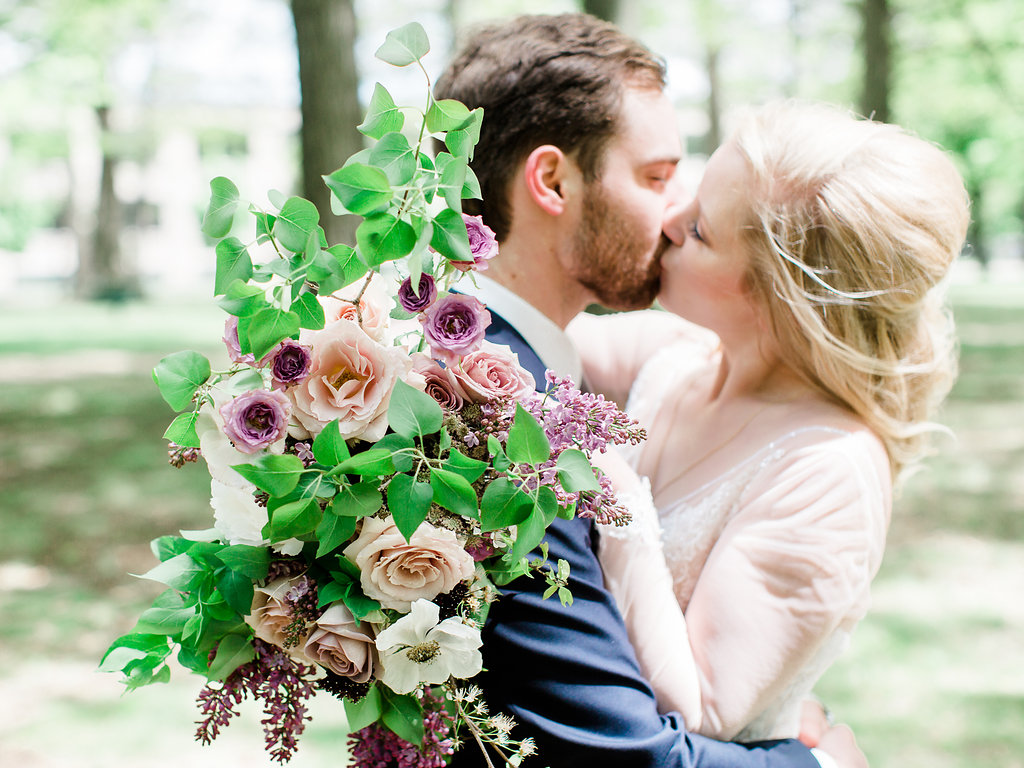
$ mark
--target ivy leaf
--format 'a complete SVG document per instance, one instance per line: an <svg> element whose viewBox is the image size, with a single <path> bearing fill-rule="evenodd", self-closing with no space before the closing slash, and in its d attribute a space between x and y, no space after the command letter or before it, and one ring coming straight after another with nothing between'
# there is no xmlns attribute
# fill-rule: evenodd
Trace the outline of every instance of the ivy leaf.
<svg viewBox="0 0 1024 768"><path fill-rule="evenodd" d="M221 238L228 234L231 228L235 212L239 203L239 192L235 184L225 177L216 177L210 181L211 197L203 218L202 232L212 238Z"/></svg>
<svg viewBox="0 0 1024 768"><path fill-rule="evenodd" d="M211 376L211 367L208 359L197 352L189 350L171 354L161 359L153 370L152 375L163 399L176 411L181 411L191 406L195 393Z"/></svg>
<svg viewBox="0 0 1024 768"><path fill-rule="evenodd" d="M163 434L163 438L183 447L198 448L200 445L196 427L199 412L191 411L177 415Z"/></svg>
<svg viewBox="0 0 1024 768"><path fill-rule="evenodd" d="M224 636L218 644L216 654L209 667L208 680L223 680L241 666L253 660L257 654L249 636L234 633Z"/></svg>
<svg viewBox="0 0 1024 768"><path fill-rule="evenodd" d="M416 233L409 223L386 213L378 213L364 219L357 229L356 236L359 251L365 263L372 268L386 262L404 257L411 252L417 241ZM468 237L463 224L463 233L466 237L468 250Z"/></svg>
<svg viewBox="0 0 1024 768"><path fill-rule="evenodd" d="M426 123L428 131L435 133L450 131L466 128L473 119L469 109L456 99L443 99L441 100L433 100L426 113Z"/></svg>
<svg viewBox="0 0 1024 768"><path fill-rule="evenodd" d="M388 33L384 42L375 53L375 57L395 66L406 66L415 62L423 57L430 50L429 41L424 28L417 22L411 22Z"/></svg>
<svg viewBox="0 0 1024 768"><path fill-rule="evenodd" d="M363 134L375 139L379 139L387 133L401 131L404 124L404 117L397 107L392 97L385 87L379 83L375 83L374 89L369 103L364 121L356 128Z"/></svg>
<svg viewBox="0 0 1024 768"><path fill-rule="evenodd" d="M316 539L319 543L315 557L320 558L336 549L351 538L355 531L357 518L340 515L334 512L333 504L324 511L322 519L315 532Z"/></svg>
<svg viewBox="0 0 1024 768"><path fill-rule="evenodd" d="M369 159L371 164L381 169L387 177L391 185L398 186L407 184L412 178L417 166L414 149L410 145L408 140L402 133L392 132L384 135L371 150Z"/></svg>
<svg viewBox="0 0 1024 768"><path fill-rule="evenodd" d="M460 212L447 208L439 213L433 220L433 230L431 238L431 246L437 251L450 260L455 261L472 261L473 259L465 223Z"/></svg>
<svg viewBox="0 0 1024 768"><path fill-rule="evenodd" d="M214 295L223 295L234 280L246 282L252 277L253 269L251 258L245 246L238 238L231 237L221 240L216 247L216 266Z"/></svg>
<svg viewBox="0 0 1024 768"><path fill-rule="evenodd" d="M299 294L291 304L290 311L297 315L299 319L300 327L309 329L318 330L323 328L325 324L325 314L322 306L314 293L306 291Z"/></svg>
<svg viewBox="0 0 1024 768"><path fill-rule="evenodd" d="M403 739L418 747L422 744L424 736L423 709L418 699L411 695L400 695L390 691L382 689L382 696L385 701L381 718L386 726L398 736Z"/></svg>
<svg viewBox="0 0 1024 768"><path fill-rule="evenodd" d="M254 463L233 465L232 468L245 478L273 497L285 496L294 489L304 468L302 461L296 456L292 454L270 454L259 457Z"/></svg>
<svg viewBox="0 0 1024 768"><path fill-rule="evenodd" d="M580 491L602 491L601 486L587 457L582 451L574 448L567 448L557 457L556 466L559 480L564 490L570 493Z"/></svg>
<svg viewBox="0 0 1024 768"><path fill-rule="evenodd" d="M251 316L240 319L238 329L240 349L244 353L252 353L258 361L282 340L295 336L300 330L301 322L298 314L274 307L268 307Z"/></svg>
<svg viewBox="0 0 1024 768"><path fill-rule="evenodd" d="M385 210L391 201L393 193L386 174L378 168L360 163L351 163L324 177L324 181L346 210L354 214L365 216Z"/></svg>
<svg viewBox="0 0 1024 768"><path fill-rule="evenodd" d="M419 526L427 517L433 498L433 490L429 484L413 480L412 476L405 474L396 474L389 483L387 489L387 503L398 529L408 541Z"/></svg>
<svg viewBox="0 0 1024 768"><path fill-rule="evenodd" d="M409 438L437 433L441 428L443 420L443 410L434 398L399 379L397 379L393 388L387 414L388 421L394 432Z"/></svg>
<svg viewBox="0 0 1024 768"><path fill-rule="evenodd" d="M550 457L550 444L542 428L535 418L517 402L512 426L509 431L506 447L508 458L514 463L541 464Z"/></svg>
<svg viewBox="0 0 1024 768"><path fill-rule="evenodd" d="M315 206L310 201L297 197L290 197L281 209L274 224L272 233L279 243L289 250L295 253L304 253L311 234L315 233L319 220L319 214Z"/></svg>
<svg viewBox="0 0 1024 768"><path fill-rule="evenodd" d="M482 531L487 532L518 524L525 520L531 513L533 502L529 496L504 477L500 477L489 483L485 490L480 502Z"/></svg>
<svg viewBox="0 0 1024 768"><path fill-rule="evenodd" d="M476 493L468 480L457 473L440 469L432 469L430 477L430 485L434 491L433 499L435 503L459 515L478 520L480 515Z"/></svg>

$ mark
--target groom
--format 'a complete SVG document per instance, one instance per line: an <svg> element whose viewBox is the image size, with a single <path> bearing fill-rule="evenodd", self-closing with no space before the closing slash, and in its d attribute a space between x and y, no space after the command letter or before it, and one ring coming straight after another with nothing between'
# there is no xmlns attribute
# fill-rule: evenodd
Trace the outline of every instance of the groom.
<svg viewBox="0 0 1024 768"><path fill-rule="evenodd" d="M612 26L585 15L522 17L474 34L438 81L436 97L453 98L486 111L473 165L483 192L478 212L496 233L502 248L475 292L492 313L491 340L510 345L541 383L545 367L580 380L580 359L562 330L573 316L595 301L618 310L647 307L656 295L665 240L660 229L669 197L667 185L682 154L672 107L664 92L664 68L659 58ZM723 743L687 733L678 714L658 715L653 693L640 673L619 612L605 587L596 554L596 533L589 519L557 520L548 531L549 559L570 562L573 605L564 608L557 599L542 600L543 581L521 578L506 587L492 608L484 634L484 673L479 679L491 708L512 714L519 725L512 735L536 738L540 763L555 768L633 768L855 767L867 765L845 726L827 730L814 753L794 740L743 745ZM466 744L451 764L460 768L485 764L474 744Z"/></svg>

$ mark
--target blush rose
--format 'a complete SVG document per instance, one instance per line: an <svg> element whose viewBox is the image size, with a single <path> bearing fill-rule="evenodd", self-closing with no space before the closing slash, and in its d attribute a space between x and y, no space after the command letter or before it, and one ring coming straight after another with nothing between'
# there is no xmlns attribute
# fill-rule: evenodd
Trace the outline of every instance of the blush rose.
<svg viewBox="0 0 1024 768"><path fill-rule="evenodd" d="M463 356L460 364L452 369L452 374L472 402L480 403L498 399L522 399L535 392L536 384L533 375L519 364L518 357L508 346L495 344L485 341L479 349Z"/></svg>
<svg viewBox="0 0 1024 768"><path fill-rule="evenodd" d="M334 603L318 618L303 647L303 652L308 659L336 674L359 683L368 682L374 673L376 653L375 639L368 625L357 621L347 607L341 603Z"/></svg>

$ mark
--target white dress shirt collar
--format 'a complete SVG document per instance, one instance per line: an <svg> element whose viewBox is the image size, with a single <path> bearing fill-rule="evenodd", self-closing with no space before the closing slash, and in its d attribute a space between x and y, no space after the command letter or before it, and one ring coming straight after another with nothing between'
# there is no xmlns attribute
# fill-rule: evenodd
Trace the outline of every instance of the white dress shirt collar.
<svg viewBox="0 0 1024 768"><path fill-rule="evenodd" d="M454 289L478 299L511 324L534 350L544 365L561 376L571 376L578 387L582 377L582 362L578 352L563 329L527 301L495 281L478 273L472 276L476 282L475 287L471 278L460 282Z"/></svg>

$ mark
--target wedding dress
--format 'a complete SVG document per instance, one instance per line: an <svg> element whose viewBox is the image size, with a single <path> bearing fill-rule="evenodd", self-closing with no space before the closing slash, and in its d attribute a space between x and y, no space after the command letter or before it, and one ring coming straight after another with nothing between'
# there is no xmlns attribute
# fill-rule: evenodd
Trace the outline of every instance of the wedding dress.
<svg viewBox="0 0 1024 768"><path fill-rule="evenodd" d="M812 407L805 416L797 411L789 429L758 441L740 438L727 443L729 467L699 487L676 497L652 500L648 486L623 498L635 520L624 528L600 526L600 554L608 588L616 598L646 677L652 682L662 711L681 711L690 729L723 740L749 741L797 736L801 703L820 676L843 650L854 627L868 609L870 583L880 564L891 503L888 465L878 439L852 419L818 419ZM717 346L708 335L696 335L662 348L641 366L630 391L627 412L643 424L654 424L665 415L665 399L708 365L716 365ZM648 445L628 449L627 459L637 468ZM614 343L614 334L602 334L603 343Z"/></svg>

